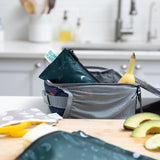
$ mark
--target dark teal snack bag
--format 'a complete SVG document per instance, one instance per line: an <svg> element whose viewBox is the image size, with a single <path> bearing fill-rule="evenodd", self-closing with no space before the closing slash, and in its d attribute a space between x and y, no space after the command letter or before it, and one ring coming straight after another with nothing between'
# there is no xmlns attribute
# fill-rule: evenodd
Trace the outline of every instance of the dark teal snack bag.
<svg viewBox="0 0 160 160"><path fill-rule="evenodd" d="M79 61L71 49L64 49L50 65L40 74L39 78L43 79L44 80L50 80L51 82L58 83L95 83L99 81L90 73L87 70Z"/></svg>
<svg viewBox="0 0 160 160"><path fill-rule="evenodd" d="M20 156L15 159L18 160L152 160L154 159L141 155L141 154L128 151L116 146L105 142L97 138L88 135L81 131L70 133L61 131L57 131L46 135L38 139L29 146Z"/></svg>

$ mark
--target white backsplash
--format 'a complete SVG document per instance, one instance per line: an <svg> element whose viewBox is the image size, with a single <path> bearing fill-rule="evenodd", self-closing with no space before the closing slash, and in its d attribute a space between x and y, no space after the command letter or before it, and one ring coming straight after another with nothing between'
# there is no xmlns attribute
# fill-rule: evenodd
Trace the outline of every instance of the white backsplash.
<svg viewBox="0 0 160 160"><path fill-rule="evenodd" d="M52 10L50 15L52 26L53 36L53 40L57 41L58 34L58 30L60 23L62 19L64 10L67 10L70 23L74 26L78 17L82 17L83 31L83 37L85 41L114 41L115 35L115 22L117 15L118 0L60 0L56 0L56 4L54 9ZM5 40L28 40L28 22L29 16L21 5L19 0L0 0L0 16L4 24L5 30ZM127 37L128 41L139 41L144 42L147 38L148 25L149 9L151 2L155 1L157 4L155 9L153 13L152 32L157 28L158 36L156 40L158 43L160 40L160 9L159 11L160 5L160 0L136 0L136 6L138 14L134 18L134 35L132 35ZM123 8L122 17L124 27L129 27L130 22L130 18L128 14L130 7L130 0L122 0L122 4Z"/></svg>

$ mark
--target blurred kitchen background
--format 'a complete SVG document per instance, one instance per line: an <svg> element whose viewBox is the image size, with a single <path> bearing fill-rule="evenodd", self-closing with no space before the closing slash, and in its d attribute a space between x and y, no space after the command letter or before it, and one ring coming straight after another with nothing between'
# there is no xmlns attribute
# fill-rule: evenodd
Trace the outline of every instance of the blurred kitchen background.
<svg viewBox="0 0 160 160"><path fill-rule="evenodd" d="M118 11L118 0L80 0L56 0L54 8L50 11L49 17L51 25L52 35L52 41L58 41L58 33L61 26L61 22L63 18L64 13L65 9L67 11L68 21L73 29L71 30L76 30L76 25L78 18L81 18L82 31L83 41L99 42L114 41L115 39L115 27ZM135 0L135 6L137 13L133 18L133 30L134 34L126 36L127 41L138 41L143 42L147 41L147 34L149 27L150 12L152 12L152 16L150 24L152 22L151 30L153 35L156 34L156 42L160 41L160 31L159 33L160 20L159 16L160 16L160 0ZM28 40L28 32L29 18L30 16L25 10L22 6L19 0L0 0L0 15L5 31L5 40ZM131 6L130 0L122 0L121 9L121 18L123 22L123 28L131 28L131 17L129 14ZM38 0L36 5L35 3L35 7L37 7L39 1L39 5L42 4L42 0ZM152 11L150 11L152 7L150 6L154 5ZM155 5L152 4L154 1ZM155 41L155 39L152 40Z"/></svg>
<svg viewBox="0 0 160 160"><path fill-rule="evenodd" d="M160 89L160 26L160 0L76 0L0 0L0 84L0 96L41 96L44 88L43 82L39 77L40 73L44 70L49 63L47 61L44 57L45 54L51 50L56 54L58 54L66 47L72 48L83 65L88 65L104 67L114 69L123 74L128 67L130 56L135 50L136 56L134 71L135 76L142 79ZM151 98L150 94L143 93L142 97ZM51 9L48 14L48 3L50 3Z"/></svg>

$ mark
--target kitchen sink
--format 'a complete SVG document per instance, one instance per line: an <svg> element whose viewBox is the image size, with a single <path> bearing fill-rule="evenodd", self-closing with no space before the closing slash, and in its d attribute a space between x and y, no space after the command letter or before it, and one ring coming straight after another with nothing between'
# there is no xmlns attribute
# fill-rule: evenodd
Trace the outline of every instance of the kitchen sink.
<svg viewBox="0 0 160 160"><path fill-rule="evenodd" d="M96 42L90 43L91 42L81 43L72 42L68 42L66 43L62 43L62 48L71 48L75 50L111 50L126 51L124 50L128 51L132 50L133 51L160 51L160 44L156 43L138 43L122 42L102 42L94 43Z"/></svg>

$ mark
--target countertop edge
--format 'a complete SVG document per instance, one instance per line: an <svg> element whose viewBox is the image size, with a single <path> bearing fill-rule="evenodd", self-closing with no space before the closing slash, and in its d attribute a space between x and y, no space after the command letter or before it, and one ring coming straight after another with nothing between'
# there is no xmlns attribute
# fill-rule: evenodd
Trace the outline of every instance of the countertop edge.
<svg viewBox="0 0 160 160"><path fill-rule="evenodd" d="M2 43L0 43L0 58L32 58L37 59L35 58L42 59L43 59L45 54L50 50L51 50L57 54L58 55L62 50L63 46L65 46L65 44L60 42L44 43L33 43L25 41L6 41ZM81 59L91 59L89 60L95 59L99 60L103 59L110 60L128 60L130 57L133 51L131 50L125 51L127 50L118 50L120 51L114 50L74 50L74 52L80 60ZM137 61L138 60L160 60L160 51L135 51Z"/></svg>

